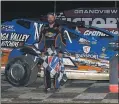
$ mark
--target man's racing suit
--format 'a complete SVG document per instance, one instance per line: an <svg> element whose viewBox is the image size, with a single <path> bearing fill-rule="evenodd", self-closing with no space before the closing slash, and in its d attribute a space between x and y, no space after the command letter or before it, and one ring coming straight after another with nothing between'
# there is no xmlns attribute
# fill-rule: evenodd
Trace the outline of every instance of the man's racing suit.
<svg viewBox="0 0 119 104"><path fill-rule="evenodd" d="M59 82L57 75L57 73L58 73L62 70L64 70L63 61L59 61L64 59L60 59L58 58L56 53L59 51L60 51L64 52L66 44L65 46L65 39L63 37L63 31L59 25L55 23L53 27L54 28L50 28L48 24L43 26L41 30L39 45L39 48L42 52L47 53L48 57L51 59L49 63L48 60L49 62L49 58L46 58L48 59L44 61L47 61L48 65L48 67L45 67L44 74L45 88L48 89L46 88L51 88L51 74L54 78L54 86L55 88L59 88L60 85ZM46 51L50 48L51 51ZM56 52L54 55L54 51ZM53 57L50 57L51 55ZM56 73L53 72L55 71Z"/></svg>

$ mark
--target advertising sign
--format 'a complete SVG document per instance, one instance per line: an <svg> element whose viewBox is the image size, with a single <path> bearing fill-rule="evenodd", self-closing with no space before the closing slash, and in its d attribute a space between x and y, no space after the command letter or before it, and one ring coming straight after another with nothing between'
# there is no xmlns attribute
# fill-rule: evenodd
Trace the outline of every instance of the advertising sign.
<svg viewBox="0 0 119 104"><path fill-rule="evenodd" d="M74 9L58 13L57 15L57 19L65 20L73 22L77 22L80 21L84 22L85 25L89 25L96 26L102 28L117 28L119 23L118 13L118 9L116 8L76 8L78 9Z"/></svg>

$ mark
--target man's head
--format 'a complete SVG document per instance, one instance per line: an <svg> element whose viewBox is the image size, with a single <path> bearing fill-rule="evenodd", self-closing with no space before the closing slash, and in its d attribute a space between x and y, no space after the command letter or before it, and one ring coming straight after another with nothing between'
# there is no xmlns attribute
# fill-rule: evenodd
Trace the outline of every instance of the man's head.
<svg viewBox="0 0 119 104"><path fill-rule="evenodd" d="M56 18L54 13L48 13L47 17L49 24L50 24L54 23Z"/></svg>
<svg viewBox="0 0 119 104"><path fill-rule="evenodd" d="M63 52L60 50L58 53L58 57L61 58L63 57Z"/></svg>

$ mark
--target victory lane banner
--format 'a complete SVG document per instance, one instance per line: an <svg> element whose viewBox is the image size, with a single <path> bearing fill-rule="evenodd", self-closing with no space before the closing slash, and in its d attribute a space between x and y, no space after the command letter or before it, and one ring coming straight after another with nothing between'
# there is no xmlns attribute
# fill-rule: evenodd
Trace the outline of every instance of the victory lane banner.
<svg viewBox="0 0 119 104"><path fill-rule="evenodd" d="M96 26L102 28L119 28L118 23L119 25L119 20L118 16L119 12L118 13L118 8L79 8L75 9L69 10L63 12L57 13L57 19L65 20L67 21L76 22L80 21L84 22L85 25L89 25Z"/></svg>

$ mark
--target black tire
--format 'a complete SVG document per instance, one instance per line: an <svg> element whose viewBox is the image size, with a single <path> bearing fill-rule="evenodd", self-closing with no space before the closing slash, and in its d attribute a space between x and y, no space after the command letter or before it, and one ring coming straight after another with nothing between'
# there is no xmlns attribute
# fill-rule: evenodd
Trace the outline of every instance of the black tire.
<svg viewBox="0 0 119 104"><path fill-rule="evenodd" d="M17 57L9 61L5 69L5 75L8 82L14 86L20 87L18 86L24 86L28 83L29 79L29 78L31 74L30 66L28 64L25 60L24 56L20 56L22 57Z"/></svg>

